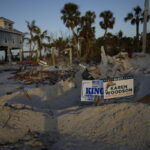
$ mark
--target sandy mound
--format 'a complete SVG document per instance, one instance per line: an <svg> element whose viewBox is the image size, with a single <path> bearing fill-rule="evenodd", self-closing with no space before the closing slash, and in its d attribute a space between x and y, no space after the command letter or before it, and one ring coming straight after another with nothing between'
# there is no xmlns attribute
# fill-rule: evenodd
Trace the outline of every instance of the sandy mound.
<svg viewBox="0 0 150 150"><path fill-rule="evenodd" d="M116 146L117 147L122 147L143 148L147 148L147 150L150 146L150 118L149 116L150 112L150 108L148 105L131 103L125 103L123 104L112 104L103 106L95 107L91 107L72 112L66 114L59 117L58 120L58 124L59 132L64 135L70 135L75 138L73 140L78 139L78 141L91 141L93 142L93 146L102 142L103 143L111 144ZM72 145L73 147L73 142Z"/></svg>
<svg viewBox="0 0 150 150"><path fill-rule="evenodd" d="M49 108L53 107L53 108L58 104L54 104L59 100L61 99L63 100L67 92L73 89L74 89L74 82L69 80L63 81L63 80L52 86L45 85L45 86L37 88L33 88L27 89L28 88L18 90L18 91L13 93L9 95L5 95L0 97L0 105L4 105L5 103L12 104L20 104L29 105L38 108ZM74 92L73 90L71 93Z"/></svg>
<svg viewBox="0 0 150 150"><path fill-rule="evenodd" d="M137 150L141 149L148 150L150 147L150 106L145 104L137 103L123 103L121 104L112 104L101 106L93 107L70 107L65 109L52 111L48 109L39 109L33 111L31 106L24 105L20 104L16 104L4 106L0 106L1 117L0 120L0 149L5 150L6 144L8 149L10 149L10 143L13 143L13 147L20 149L25 147L28 149L33 150L33 146L37 150L41 150L41 148L49 148L53 150L73 150L77 149L94 150L99 149L100 146L102 150Z"/></svg>
<svg viewBox="0 0 150 150"><path fill-rule="evenodd" d="M44 113L42 112L36 112L32 110L30 106L26 106L17 104L9 106L1 106L0 109L1 114L0 123L0 144L13 143L17 142L18 140L23 139L28 132L43 132L53 130L55 129L55 125L53 122L53 120L51 114L53 112L48 111Z"/></svg>

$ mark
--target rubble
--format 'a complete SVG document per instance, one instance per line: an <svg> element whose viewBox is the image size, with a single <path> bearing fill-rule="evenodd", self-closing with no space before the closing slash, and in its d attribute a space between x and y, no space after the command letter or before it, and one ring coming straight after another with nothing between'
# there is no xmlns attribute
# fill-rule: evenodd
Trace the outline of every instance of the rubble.
<svg viewBox="0 0 150 150"><path fill-rule="evenodd" d="M100 64L99 65L91 66L87 66L83 73L84 78L82 79L104 79L112 77L117 77L125 75L132 75L137 70L138 66L134 64L130 58L128 57L128 53L122 52L117 55L111 57L111 56L106 56L104 51L102 48L102 55L101 53L102 60ZM148 72L149 74L149 70L146 70L143 72L147 73ZM84 68L86 67L81 67ZM91 77L88 77L89 76Z"/></svg>
<svg viewBox="0 0 150 150"><path fill-rule="evenodd" d="M48 66L48 63L44 61L41 60L40 59L39 64L44 66Z"/></svg>
<svg viewBox="0 0 150 150"><path fill-rule="evenodd" d="M150 104L150 94L147 95L139 99L138 102L145 103L146 104Z"/></svg>
<svg viewBox="0 0 150 150"><path fill-rule="evenodd" d="M23 69L25 70L15 72L13 76L9 77L8 79L18 80L24 83L25 84L41 84L39 83L44 84L48 84L53 85L57 83L57 82L61 80L65 80L70 77L73 77L75 73L76 72L72 69L67 69L69 70L65 69L67 70L57 68L53 69L49 67L37 66L39 67L30 67Z"/></svg>
<svg viewBox="0 0 150 150"><path fill-rule="evenodd" d="M85 69L82 74L82 79L87 80L93 80L94 79L91 75L87 69Z"/></svg>
<svg viewBox="0 0 150 150"><path fill-rule="evenodd" d="M128 74L132 74L137 68L137 67L131 60L128 56L128 53L122 52L117 55L113 56L107 56L105 53L104 47L102 47L101 50L101 59L102 59L100 64L92 66L87 66L80 64L80 66L83 70L84 69L83 75L83 79L91 80L94 79L104 79L112 77L118 77L122 75Z"/></svg>
<svg viewBox="0 0 150 150"><path fill-rule="evenodd" d="M4 65L0 65L0 72L13 71L18 71L20 69L21 65L17 64L18 65L10 65L6 64Z"/></svg>

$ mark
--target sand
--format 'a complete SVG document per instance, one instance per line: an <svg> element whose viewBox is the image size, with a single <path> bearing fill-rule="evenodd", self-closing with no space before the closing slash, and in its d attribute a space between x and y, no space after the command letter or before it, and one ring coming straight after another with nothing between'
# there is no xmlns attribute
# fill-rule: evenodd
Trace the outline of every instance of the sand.
<svg viewBox="0 0 150 150"><path fill-rule="evenodd" d="M1 114L0 125L0 150L10 146L13 142L16 148L26 147L26 143L29 149L33 149L33 147L39 149L44 147L58 150L62 149L63 150L88 149L99 149L99 146L103 146L100 148L106 150L111 149L139 149L148 150L150 147L150 106L140 103L124 103L120 104L110 104L102 106L91 106L87 107L83 106L70 107L65 109L55 111L45 110L40 112L34 111L29 106L24 107L23 105L1 106L0 109ZM43 140L49 140L52 142L45 141L43 144ZM20 144L19 141L23 141Z"/></svg>

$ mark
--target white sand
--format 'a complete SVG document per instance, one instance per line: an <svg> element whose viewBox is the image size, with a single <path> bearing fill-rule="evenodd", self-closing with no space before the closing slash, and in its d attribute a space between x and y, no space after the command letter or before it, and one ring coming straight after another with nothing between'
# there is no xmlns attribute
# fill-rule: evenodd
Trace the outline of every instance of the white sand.
<svg viewBox="0 0 150 150"><path fill-rule="evenodd" d="M68 113L59 117L58 120L58 124L59 132L64 135L70 135L79 141L85 141L92 141L94 146L98 143L102 143L111 144L117 147L144 148L149 148L150 140L150 119L149 115L150 111L150 107L143 104L138 104L126 103L124 104L111 104L103 106L95 107L91 107ZM72 141L72 145L74 144Z"/></svg>
<svg viewBox="0 0 150 150"><path fill-rule="evenodd" d="M95 106L87 107L72 107L61 110L55 111L45 110L40 112L32 111L30 107L22 108L22 105L12 105L16 108L11 108L7 106L0 107L1 116L0 123L0 144L13 143L18 143L18 140L22 139L24 143L15 145L19 147L23 146L26 143L25 138L30 135L30 140L32 141L29 145L32 150L32 146L38 147L39 142L42 142L43 138L43 133L47 132L46 138L51 138L56 136L59 138L56 138L53 145L45 146L49 144L47 143L42 144L42 147L51 147L51 149L62 149L66 150L85 149L89 150L94 148L95 149L99 149L99 146L102 146L104 150L113 149L119 149L123 148L130 149L143 149L148 150L150 145L150 106L138 103L124 103L120 104L111 104L102 106L94 107ZM33 137L29 134L37 132L42 141L38 141L33 135Z"/></svg>

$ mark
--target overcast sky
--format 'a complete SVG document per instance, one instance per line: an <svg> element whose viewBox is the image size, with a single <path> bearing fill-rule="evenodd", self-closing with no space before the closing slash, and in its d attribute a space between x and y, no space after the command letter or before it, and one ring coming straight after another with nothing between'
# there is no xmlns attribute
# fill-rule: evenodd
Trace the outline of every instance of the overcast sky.
<svg viewBox="0 0 150 150"><path fill-rule="evenodd" d="M36 24L44 30L46 29L55 36L58 36L61 32L65 35L69 35L69 31L68 30L65 26L60 18L61 16L60 10L62 9L65 3L72 2L77 4L78 5L82 15L88 10L95 11L97 17L96 18L95 26L96 28L96 36L98 37L103 35L104 31L100 28L99 23L100 19L99 16L100 12L101 12L105 10L110 10L113 12L116 19L116 22L113 30L108 30L108 32L111 32L115 34L120 30L122 30L125 36L134 36L135 34L135 26L131 26L129 22L127 23L124 22L124 18L128 12L131 12L133 7L136 7L138 4L143 10L144 6L144 0L0 0L0 16L3 17L7 18L14 21L15 23L14 27L19 30L23 32L27 32L27 29L25 21L29 21L36 20ZM148 25L148 30L150 33L150 22ZM142 32L142 24L140 32Z"/></svg>

